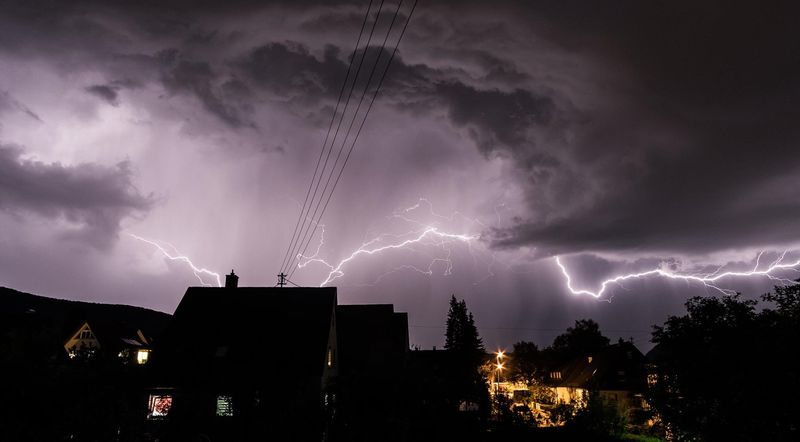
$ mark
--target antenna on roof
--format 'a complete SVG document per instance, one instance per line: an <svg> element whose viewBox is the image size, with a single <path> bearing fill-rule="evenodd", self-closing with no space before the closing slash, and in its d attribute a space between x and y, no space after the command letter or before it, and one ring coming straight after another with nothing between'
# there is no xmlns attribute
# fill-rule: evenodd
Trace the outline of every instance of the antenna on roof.
<svg viewBox="0 0 800 442"><path fill-rule="evenodd" d="M286 274L282 272L281 273L277 275L279 279L278 284L278 286L283 287L287 284Z"/></svg>

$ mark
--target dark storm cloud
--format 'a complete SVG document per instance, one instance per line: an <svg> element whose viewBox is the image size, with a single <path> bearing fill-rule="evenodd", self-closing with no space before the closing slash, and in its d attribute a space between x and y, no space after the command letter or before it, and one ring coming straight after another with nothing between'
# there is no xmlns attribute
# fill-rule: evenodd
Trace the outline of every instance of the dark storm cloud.
<svg viewBox="0 0 800 442"><path fill-rule="evenodd" d="M800 45L794 25L800 16L797 6L784 3L761 9L752 4L708 3L616 2L614 6L566 2L557 4L531 3L528 16L548 22L542 33L575 51L592 54L617 67L620 76L631 85L611 85L617 112L608 115L584 108L582 122L565 128L571 140L553 147L570 153L554 173L580 169L596 187L593 199L568 212L555 207L541 215L534 204L530 219L513 228L496 231L496 245L510 248L525 244L538 246L544 254L586 250L676 252L705 252L728 248L778 244L797 241L799 194L775 183L787 183L800 169L800 157L794 153L800 140L794 104L800 96ZM541 181L527 190L534 197L556 191L557 186ZM530 169L520 163L521 177Z"/></svg>
<svg viewBox="0 0 800 442"><path fill-rule="evenodd" d="M50 164L22 159L22 149L14 146L0 145L0 210L15 214L27 212L50 218L63 219L80 227L79 236L89 243L99 247L106 247L117 236L122 218L144 213L153 206L153 196L143 195L133 186L130 165L124 161L114 168L110 168L89 164L66 166L56 163Z"/></svg>
<svg viewBox="0 0 800 442"><path fill-rule="evenodd" d="M482 151L487 154L501 144L512 150L526 150L528 139L525 134L538 126L547 125L552 120L555 109L553 101L547 96L524 89L501 90L497 88L478 88L464 81L471 80L466 72L456 69L436 69L423 64L407 65L401 55L395 55L390 68L391 75L382 90L394 106L426 112L444 108L453 124L459 127L469 127L471 134ZM255 84L282 96L301 94L302 99L336 98L347 73L347 66L342 59L342 50L330 45L326 46L321 60L314 56L306 46L294 42L274 43L255 48L239 65ZM380 61L370 84L370 90L374 88L391 55L391 50L370 46L365 55L363 49L355 53L350 82L359 64L363 64L354 90L362 91L369 77L376 59ZM487 66L489 76L509 75L518 81L516 66L495 57L473 51L471 55ZM489 59L496 61L499 66L488 66ZM361 96L356 92L355 100Z"/></svg>
<svg viewBox="0 0 800 442"><path fill-rule="evenodd" d="M381 103L432 122L440 116L486 156L508 158L514 165L513 182L524 190L527 213L514 226L490 231L496 247L535 246L540 253L636 250L706 252L721 248L770 244L794 240L798 195L780 184L800 170L800 157L792 153L799 140L793 108L800 92L800 39L796 38L797 7L786 1L763 8L735 2L630 2L539 2L487 4L483 2L441 3L420 8L387 78ZM340 43L291 41L279 35L252 37L223 30L225 22L270 8L289 17L302 10L297 26L311 36L352 33L360 24L363 1L343 5L241 2L221 7L217 2L131 2L111 7L101 2L82 2L49 8L13 1L0 28L0 47L18 54L93 54L113 79L126 75L140 83L159 82L171 96L194 96L203 109L233 129L255 128L253 112L259 101L290 102L299 115L316 115L332 106L346 72L351 50ZM115 105L119 86L109 83L91 86L89 92ZM552 59L583 60L586 71L562 73ZM216 25L196 25L197 17L217 16ZM237 41L236 51L226 52L230 42Z"/></svg>
<svg viewBox="0 0 800 442"><path fill-rule="evenodd" d="M94 85L86 88L87 92L100 98L105 101L109 104L113 106L119 106L118 95L118 88L113 86L107 85Z"/></svg>
<svg viewBox="0 0 800 442"><path fill-rule="evenodd" d="M225 97L225 90L229 91L241 98L241 90L244 86L232 79L220 83L220 78L212 69L209 63L200 61L177 60L166 72L162 79L164 85L171 93L189 93L195 95L201 102L206 110L234 128L246 127L254 127L253 123L248 120L242 109Z"/></svg>
<svg viewBox="0 0 800 442"><path fill-rule="evenodd" d="M253 82L274 92L282 95L302 93L304 98L317 97L329 97L339 92L347 66L340 58L339 49L330 45L325 48L322 60L317 59L306 46L295 42L274 42L269 44L253 49L241 63L242 68L249 76Z"/></svg>
<svg viewBox="0 0 800 442"><path fill-rule="evenodd" d="M435 88L435 96L447 107L449 117L454 124L461 126L469 126L474 129L471 133L475 138L479 148L487 154L502 145L511 150L527 150L533 147L528 145L530 140L526 137L526 132L538 126L548 124L551 119L554 106L549 97L539 96L520 88L510 92L504 92L496 89L490 90L481 90L456 82L438 83Z"/></svg>

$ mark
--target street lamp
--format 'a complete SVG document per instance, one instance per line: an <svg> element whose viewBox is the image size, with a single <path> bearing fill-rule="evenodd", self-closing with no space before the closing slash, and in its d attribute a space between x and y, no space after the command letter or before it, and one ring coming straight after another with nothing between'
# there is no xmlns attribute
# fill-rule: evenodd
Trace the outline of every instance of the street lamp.
<svg viewBox="0 0 800 442"><path fill-rule="evenodd" d="M497 396L499 392L499 384L501 380L501 374L504 367L504 363L502 361L505 356L505 352L499 349L496 353L496 367L497 373L495 376L495 396Z"/></svg>

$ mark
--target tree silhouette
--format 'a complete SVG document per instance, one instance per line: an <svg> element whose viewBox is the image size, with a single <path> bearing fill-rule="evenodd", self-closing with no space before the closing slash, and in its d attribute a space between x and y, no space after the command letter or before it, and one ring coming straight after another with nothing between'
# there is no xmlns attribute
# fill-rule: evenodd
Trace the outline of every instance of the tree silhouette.
<svg viewBox="0 0 800 442"><path fill-rule="evenodd" d="M468 310L464 300L457 300L453 294L450 299L446 325L445 346L451 366L447 378L450 399L455 406L467 402L480 405L480 420L485 420L489 407L489 400L486 380L480 368L486 354L472 315Z"/></svg>
<svg viewBox="0 0 800 442"><path fill-rule="evenodd" d="M476 353L480 353L484 352L482 340L475 325L473 315L468 310L465 301L456 299L455 295L451 295L449 310L447 317L445 339L445 349L459 352Z"/></svg>
<svg viewBox="0 0 800 442"><path fill-rule="evenodd" d="M797 423L800 407L796 399L800 386L800 347L796 344L800 333L800 284L786 287L775 287L775 293L763 295L762 299L775 305L775 309L756 310L757 300L742 300L738 295L718 298L692 298L686 303L687 315L670 317L663 326L654 327L653 342L657 344L657 357L650 357L656 362L648 401L676 439L725 440L798 440L800 428Z"/></svg>
<svg viewBox="0 0 800 442"><path fill-rule="evenodd" d="M590 319L583 319L575 321L575 326L567 328L566 332L556 337L551 348L554 352L563 358L569 358L583 356L601 349L609 345L610 340L601 334L598 323Z"/></svg>
<svg viewBox="0 0 800 442"><path fill-rule="evenodd" d="M533 384L538 380L540 368L540 351L534 342L519 341L513 345L513 351L509 374L514 381L523 382L529 384Z"/></svg>

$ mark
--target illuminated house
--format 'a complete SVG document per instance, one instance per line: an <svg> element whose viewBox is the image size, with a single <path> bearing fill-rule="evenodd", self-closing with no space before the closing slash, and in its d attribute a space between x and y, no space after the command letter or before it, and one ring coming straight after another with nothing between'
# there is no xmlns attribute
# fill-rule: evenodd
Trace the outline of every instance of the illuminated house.
<svg viewBox="0 0 800 442"><path fill-rule="evenodd" d="M70 358L102 356L107 359L116 358L122 362L143 365L149 361L151 341L140 328L134 328L118 322L110 322L94 320L88 320L83 322L64 344L64 348Z"/></svg>
<svg viewBox="0 0 800 442"><path fill-rule="evenodd" d="M548 374L548 381L555 395L555 402L580 405L589 391L597 392L605 402L615 404L620 413L629 417L646 406L643 395L646 389L645 356L630 342L621 341L596 352L573 360L557 368L551 369Z"/></svg>
<svg viewBox="0 0 800 442"><path fill-rule="evenodd" d="M236 440L292 432L294 440L318 440L326 424L332 401L330 387L338 369L338 356L336 334L336 288L294 288L238 287L230 274L225 288L189 287L177 308L170 325L158 343L152 363L155 370L154 387L149 393L148 416L155 421L166 419L177 436L213 435L212 440Z"/></svg>

